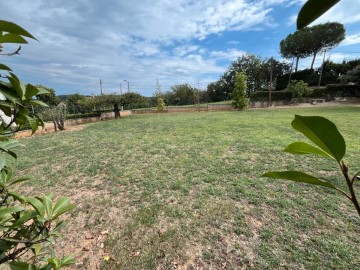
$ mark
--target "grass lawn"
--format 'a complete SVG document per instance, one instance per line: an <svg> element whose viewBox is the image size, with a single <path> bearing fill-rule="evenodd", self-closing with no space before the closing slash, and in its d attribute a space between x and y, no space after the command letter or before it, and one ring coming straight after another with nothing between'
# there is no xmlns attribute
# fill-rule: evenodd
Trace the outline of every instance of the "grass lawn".
<svg viewBox="0 0 360 270"><path fill-rule="evenodd" d="M345 159L352 173L360 169L360 107L313 107L315 108L263 109L244 111L143 115L85 125L83 130L56 133L21 139L24 147L18 150L19 158L16 164L16 172L33 176L33 180L22 188L32 195L48 192L69 197L79 206L71 214L70 222L64 231L65 238L59 242L59 249L74 252L78 260L77 269L95 269L95 265L100 264L100 269L360 269L360 219L352 205L344 198L332 190L277 180L260 178L261 174L269 170L280 170L291 169L304 170L343 185L336 165L332 161L310 156L297 157L281 152L291 142L302 139L301 135L291 128L290 124L295 114L324 116L335 122L345 138L348 150ZM109 261L102 260L105 255L110 257ZM31 153L27 152L30 147L36 149Z"/></svg>

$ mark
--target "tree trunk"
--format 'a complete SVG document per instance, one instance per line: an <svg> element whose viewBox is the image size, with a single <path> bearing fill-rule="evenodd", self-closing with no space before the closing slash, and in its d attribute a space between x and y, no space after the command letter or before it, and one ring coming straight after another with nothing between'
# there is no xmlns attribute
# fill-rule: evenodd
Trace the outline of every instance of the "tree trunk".
<svg viewBox="0 0 360 270"><path fill-rule="evenodd" d="M115 119L120 118L120 115L119 106L116 102L114 105L114 109Z"/></svg>
<svg viewBox="0 0 360 270"><path fill-rule="evenodd" d="M296 57L296 63L295 70L295 74L297 72L299 59L301 57L297 56L299 57Z"/></svg>
<svg viewBox="0 0 360 270"><path fill-rule="evenodd" d="M317 52L314 52L313 58L310 69L313 69L313 67L315 60Z"/></svg>
<svg viewBox="0 0 360 270"><path fill-rule="evenodd" d="M289 78L288 84L289 86L291 81L292 71L293 67L294 59L292 59L291 68L290 67Z"/></svg>

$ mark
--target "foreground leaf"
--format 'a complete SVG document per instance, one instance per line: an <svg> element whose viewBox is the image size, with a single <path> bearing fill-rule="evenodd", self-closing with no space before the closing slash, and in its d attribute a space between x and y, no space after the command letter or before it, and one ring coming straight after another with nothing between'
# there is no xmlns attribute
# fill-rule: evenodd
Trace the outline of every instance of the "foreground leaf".
<svg viewBox="0 0 360 270"><path fill-rule="evenodd" d="M295 119L293 120L291 124L293 128L304 134L307 138L328 154L339 162L344 156L346 151L346 147L345 142L343 137L338 130L334 123L323 117L317 116L303 116L295 115Z"/></svg>
<svg viewBox="0 0 360 270"><path fill-rule="evenodd" d="M321 156L327 158L334 158L328 154L320 149L313 146L304 142L294 142L286 147L283 152L287 152L293 154L313 154Z"/></svg>
<svg viewBox="0 0 360 270"><path fill-rule="evenodd" d="M31 38L36 40L37 39L33 36L27 31L18 25L14 23L7 21L0 20L0 31L6 32L23 36Z"/></svg>
<svg viewBox="0 0 360 270"><path fill-rule="evenodd" d="M333 6L341 0L308 0L301 9L298 15L297 22L297 29L301 29L305 27L315 20L328 10Z"/></svg>
<svg viewBox="0 0 360 270"><path fill-rule="evenodd" d="M293 181L298 182L306 183L314 185L318 185L323 186L334 189L338 189L335 186L328 182L324 181L321 180L315 177L302 172L296 171L271 171L273 172L268 172L262 175L263 177L267 177L275 179L280 179Z"/></svg>

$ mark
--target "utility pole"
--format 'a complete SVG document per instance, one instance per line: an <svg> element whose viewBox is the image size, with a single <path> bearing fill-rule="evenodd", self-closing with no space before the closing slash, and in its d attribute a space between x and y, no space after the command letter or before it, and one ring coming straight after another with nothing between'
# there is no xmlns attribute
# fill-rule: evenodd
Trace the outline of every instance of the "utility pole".
<svg viewBox="0 0 360 270"><path fill-rule="evenodd" d="M100 78L100 88L101 96L103 93L102 84L102 80Z"/></svg>
<svg viewBox="0 0 360 270"><path fill-rule="evenodd" d="M120 95L122 95L122 85L120 81Z"/></svg>
<svg viewBox="0 0 360 270"><path fill-rule="evenodd" d="M270 61L270 80L269 95L269 102L268 106L271 107L272 99L272 94L273 78L273 59L271 56Z"/></svg>
<svg viewBox="0 0 360 270"><path fill-rule="evenodd" d="M125 80L123 81L127 82L127 86L128 92L129 94L130 90L129 81Z"/></svg>

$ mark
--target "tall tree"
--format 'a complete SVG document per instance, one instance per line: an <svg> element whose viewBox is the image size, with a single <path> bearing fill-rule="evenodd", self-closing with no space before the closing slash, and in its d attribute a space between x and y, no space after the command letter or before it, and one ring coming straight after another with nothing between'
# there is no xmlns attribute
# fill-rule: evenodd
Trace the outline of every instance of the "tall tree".
<svg viewBox="0 0 360 270"><path fill-rule="evenodd" d="M174 96L173 95L174 101L174 105L187 105L194 104L194 88L187 84L179 84L181 85L176 85L171 87L172 92Z"/></svg>
<svg viewBox="0 0 360 270"><path fill-rule="evenodd" d="M208 84L207 89L207 95L209 99L210 102L215 102L224 101L229 99L229 94L227 91L227 90L226 86L223 80L219 80L215 82L213 82Z"/></svg>
<svg viewBox="0 0 360 270"><path fill-rule="evenodd" d="M240 73L240 72L244 73L247 77L247 90L248 94L254 91L260 90L267 87L266 86L267 69L264 64L264 60L258 56L251 54L245 54L232 63L229 68L224 74L221 79L224 83L226 88L226 92L230 93L234 90L235 79L236 73Z"/></svg>
<svg viewBox="0 0 360 270"><path fill-rule="evenodd" d="M295 72L297 72L299 60L300 58L304 58L310 55L311 54L310 43L311 38L310 37L310 33L309 28L305 28L288 35L287 37L280 42L280 52L283 57L287 59L295 58L296 60L295 68Z"/></svg>
<svg viewBox="0 0 360 270"><path fill-rule="evenodd" d="M325 50L329 50L337 46L342 41L345 39L345 29L342 23L333 22L331 23L327 23L323 24L315 25L309 28L311 41L310 45L310 49L313 55L313 59L310 67L312 70L315 60L316 56L320 51Z"/></svg>

